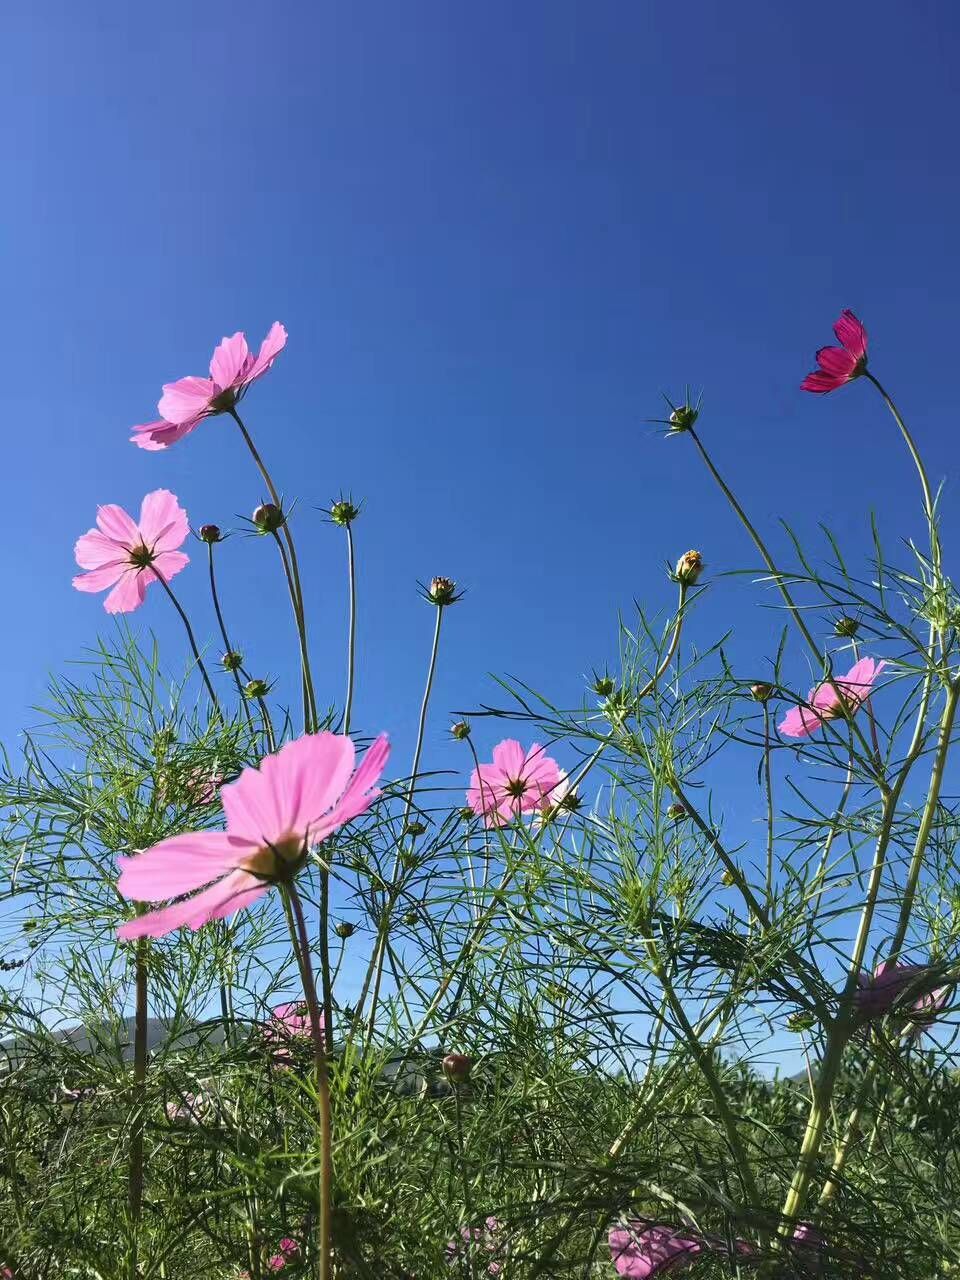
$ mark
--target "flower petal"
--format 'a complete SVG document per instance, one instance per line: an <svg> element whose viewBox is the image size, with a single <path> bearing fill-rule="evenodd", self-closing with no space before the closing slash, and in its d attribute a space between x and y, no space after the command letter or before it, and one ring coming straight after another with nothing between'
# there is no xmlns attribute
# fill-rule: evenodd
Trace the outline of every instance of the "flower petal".
<svg viewBox="0 0 960 1280"><path fill-rule="evenodd" d="M147 582L143 573L131 566L124 571L117 584L104 601L104 609L111 614L132 612L143 603Z"/></svg>
<svg viewBox="0 0 960 1280"><path fill-rule="evenodd" d="M205 832L201 831L172 836L133 856L117 858L120 874L117 889L124 897L138 901L156 902L179 896L205 886L228 870L236 869L241 859L255 850L248 844L239 842L223 832Z"/></svg>
<svg viewBox="0 0 960 1280"><path fill-rule="evenodd" d="M867 351L867 334L865 328L853 312L845 308L833 328L837 339L850 355L857 362L866 357Z"/></svg>
<svg viewBox="0 0 960 1280"><path fill-rule="evenodd" d="M213 353L209 367L211 379L220 391L236 386L242 380L242 376L249 368L252 362L245 336L242 332L237 332L231 337L224 337Z"/></svg>
<svg viewBox="0 0 960 1280"><path fill-rule="evenodd" d="M243 381L247 386L260 377L270 369L276 357L285 347L288 335L283 325L279 322L274 322L262 343L256 358L246 372Z"/></svg>
<svg viewBox="0 0 960 1280"><path fill-rule="evenodd" d="M97 507L96 524L103 534L123 549L131 549L139 540L139 532L133 518L121 507L115 504L106 504Z"/></svg>
<svg viewBox="0 0 960 1280"><path fill-rule="evenodd" d="M182 552L176 551L163 552L155 559L151 568L143 571L152 582L158 574L168 582L189 563L189 556Z"/></svg>
<svg viewBox="0 0 960 1280"><path fill-rule="evenodd" d="M829 375L845 381L851 377L856 367L857 362L850 353L841 348L831 347L820 348L816 355L817 363L823 371Z"/></svg>
<svg viewBox="0 0 960 1280"><path fill-rule="evenodd" d="M778 726L779 731L782 736L796 738L807 737L822 727L822 720L816 713L808 708L798 706L790 710Z"/></svg>
<svg viewBox="0 0 960 1280"><path fill-rule="evenodd" d="M509 778L520 778L526 755L520 743L516 740L508 739L500 742L493 750L493 763Z"/></svg>
<svg viewBox="0 0 960 1280"><path fill-rule="evenodd" d="M172 551L178 549L189 535L189 523L186 511L181 507L175 495L167 489L158 489L143 497L139 522L139 531L145 544L156 551Z"/></svg>
<svg viewBox="0 0 960 1280"><path fill-rule="evenodd" d="M121 565L129 562L125 549L119 546L117 542L107 536L97 529L91 529L77 540L74 550L76 562L83 569L97 569L112 565Z"/></svg>
<svg viewBox="0 0 960 1280"><path fill-rule="evenodd" d="M135 918L118 928L117 936L122 939L132 939L144 937L160 937L180 927L188 927L195 930L214 919L222 918L251 903L268 892L269 886L244 871L232 871L202 892L185 900Z"/></svg>
<svg viewBox="0 0 960 1280"><path fill-rule="evenodd" d="M211 380L199 377L191 376L163 386L163 394L158 404L158 411L161 417L171 424L183 424L208 412L210 400L216 395L216 387Z"/></svg>
<svg viewBox="0 0 960 1280"><path fill-rule="evenodd" d="M368 809L381 794L376 785L382 774L390 753L389 737L382 733L370 746L332 811L318 821L311 821L311 837L318 841L324 839L334 830L352 820Z"/></svg>
<svg viewBox="0 0 960 1280"><path fill-rule="evenodd" d="M180 424L169 423L163 420L153 423L133 427L135 434L130 437L131 442L146 450L158 451L166 448L197 428L205 415L200 414Z"/></svg>
<svg viewBox="0 0 960 1280"><path fill-rule="evenodd" d="M82 592L97 592L105 590L113 586L126 571L129 566L124 562L116 562L112 564L104 565L83 574L77 575L71 580L74 588Z"/></svg>

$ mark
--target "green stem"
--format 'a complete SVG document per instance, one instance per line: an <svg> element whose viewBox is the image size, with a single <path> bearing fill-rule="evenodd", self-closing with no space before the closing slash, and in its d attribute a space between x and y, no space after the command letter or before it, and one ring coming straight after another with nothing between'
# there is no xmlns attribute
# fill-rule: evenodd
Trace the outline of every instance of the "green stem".
<svg viewBox="0 0 960 1280"><path fill-rule="evenodd" d="M226 653L232 652L232 646L229 639L220 602L215 573L213 543L207 542L209 578L212 600L218 624ZM253 718L244 694L239 672L235 667L232 672L237 689L239 699L252 734L254 729Z"/></svg>
<svg viewBox="0 0 960 1280"><path fill-rule="evenodd" d="M131 1230L129 1280L136 1280L139 1275L138 1250L139 1229L142 1213L144 1186L145 1085L147 1065L148 998L148 966L149 944L148 939L142 938L136 942L134 965L135 995L132 1113L128 1165L128 1210Z"/></svg>
<svg viewBox="0 0 960 1280"><path fill-rule="evenodd" d="M302 905L294 885L290 883L285 888L283 894L294 951L300 971L309 1015L314 1051L314 1062L320 1124L321 1165L320 1174L319 1257L319 1280L332 1280L332 1188L333 1184L331 1099L325 1029L321 1024L321 1014L310 956L310 945Z"/></svg>
<svg viewBox="0 0 960 1280"><path fill-rule="evenodd" d="M343 734L349 734L354 693L356 629L356 590L354 545L351 525L347 523L346 530L348 557L349 613L348 649L347 658L347 684L345 702Z"/></svg>
<svg viewBox="0 0 960 1280"><path fill-rule="evenodd" d="M306 632L301 612L295 607L294 611L301 662L303 698L304 731L309 732L317 727L318 721L308 652ZM278 532L274 531L272 535L276 542L289 592L292 600L298 599L298 590L292 572L292 564L288 557L287 550Z"/></svg>
<svg viewBox="0 0 960 1280"><path fill-rule="evenodd" d="M192 652L197 666L200 672L209 696L216 716L223 723L223 717L216 694L204 664L188 617L172 590L166 579L157 571L155 567L151 567L151 571L162 586L173 604L184 625Z"/></svg>

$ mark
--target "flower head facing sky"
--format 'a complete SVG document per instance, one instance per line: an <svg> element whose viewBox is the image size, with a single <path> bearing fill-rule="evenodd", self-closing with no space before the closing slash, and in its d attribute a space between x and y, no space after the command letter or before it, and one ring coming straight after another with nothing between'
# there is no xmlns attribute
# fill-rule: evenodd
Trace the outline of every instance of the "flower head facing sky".
<svg viewBox="0 0 960 1280"><path fill-rule="evenodd" d="M84 592L97 592L110 589L104 603L107 613L130 613L143 603L147 586L160 575L167 582L189 564L189 557L179 549L190 533L187 515L173 494L163 488L144 496L138 522L118 505L110 504L98 507L95 527L79 538L75 545L75 561L86 572L73 577L73 587Z"/></svg>
<svg viewBox="0 0 960 1280"><path fill-rule="evenodd" d="M287 332L282 324L274 322L255 357L249 350L245 336L241 331L224 338L213 353L209 366L210 378L190 376L165 385L158 406L160 420L134 427L131 440L140 447L149 450L165 449L194 430L205 418L232 410L251 384L267 372L287 342Z"/></svg>
<svg viewBox="0 0 960 1280"><path fill-rule="evenodd" d="M306 860L308 850L370 807L380 792L375 788L390 752L385 734L372 744L354 771L355 749L350 738L325 732L301 737L264 759L258 768L245 768L236 781L224 786L220 793L226 819L226 832L200 831L170 837L142 853L118 859L121 873L117 889L124 897L141 902L158 902L193 895L127 922L117 931L120 938L159 937L182 926L197 929L215 919L225 918L261 897L276 883L289 881Z"/></svg>
<svg viewBox="0 0 960 1280"><path fill-rule="evenodd" d="M831 392L863 374L866 368L868 339L865 328L852 311L845 309L834 326L834 331L841 346L820 348L815 355L819 369L807 375L801 385L801 389L820 394Z"/></svg>
<svg viewBox="0 0 960 1280"><path fill-rule="evenodd" d="M873 658L866 657L859 660L845 675L822 683L813 689L808 698L808 705L795 707L789 711L779 725L780 734L787 737L800 738L813 734L827 722L845 715L853 715L869 696L876 680L886 665L884 661L876 662Z"/></svg>
<svg viewBox="0 0 960 1280"><path fill-rule="evenodd" d="M480 765L473 771L467 795L467 805L478 815L482 816L487 827L494 827L508 823L524 812L539 810L550 804L552 795L561 785L565 775L556 762L544 753L544 748L535 742L526 752L518 741L507 739L494 747L492 763Z"/></svg>

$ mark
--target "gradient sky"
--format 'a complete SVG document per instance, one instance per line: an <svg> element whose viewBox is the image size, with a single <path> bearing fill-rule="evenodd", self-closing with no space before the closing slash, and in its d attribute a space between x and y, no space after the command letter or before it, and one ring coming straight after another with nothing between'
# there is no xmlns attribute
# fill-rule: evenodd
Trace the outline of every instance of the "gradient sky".
<svg viewBox="0 0 960 1280"><path fill-rule="evenodd" d="M488 672L512 672L564 703L579 698L584 675L615 653L617 610L670 608L665 562L699 546L715 580L690 636L702 646L736 623L731 656L756 669L780 626L747 588L717 576L756 559L684 439L666 441L647 423L688 381L705 392L702 433L748 507L783 546L774 521L785 514L806 537L826 518L857 561L874 506L890 541L923 533L915 480L881 402L864 383L822 400L797 390L841 306L854 307L870 329L872 366L901 401L936 479L946 479L946 543L956 532L955 364L960 196L956 143L960 12L945 3L601 3L329 3L172 0L163 6L39 1L6 13L0 119L3 140L2 420L5 445L1 739L11 744L47 678L109 626L98 599L71 591L72 546L102 501L134 505L149 488L172 487L195 520L236 525L262 495L252 465L222 418L159 457L126 443L131 424L151 420L162 381L203 372L220 335L244 328L257 342L275 318L290 330L288 350L246 400L246 418L285 493L295 496L322 701L341 696L345 621L342 536L313 513L344 488L367 501L359 526L361 637L358 725L391 731L407 760L433 620L415 585L437 572L457 577L469 594L449 617L425 764L446 758L447 711L495 698ZM290 677L290 621L267 543L233 539L225 549L224 592L232 626L256 671ZM213 639L202 574L185 572L177 582L203 636ZM181 640L164 599L151 597L142 618L179 658ZM808 685L808 661L793 649L798 688Z"/></svg>

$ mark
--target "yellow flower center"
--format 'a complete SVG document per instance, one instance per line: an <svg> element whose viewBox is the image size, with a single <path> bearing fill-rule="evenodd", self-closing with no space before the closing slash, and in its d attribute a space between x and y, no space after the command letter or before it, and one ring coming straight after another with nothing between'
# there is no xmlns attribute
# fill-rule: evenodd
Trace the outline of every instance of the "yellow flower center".
<svg viewBox="0 0 960 1280"><path fill-rule="evenodd" d="M262 879L272 882L289 879L302 863L305 857L306 847L302 836L291 833L270 844L265 845L240 863L241 868Z"/></svg>

